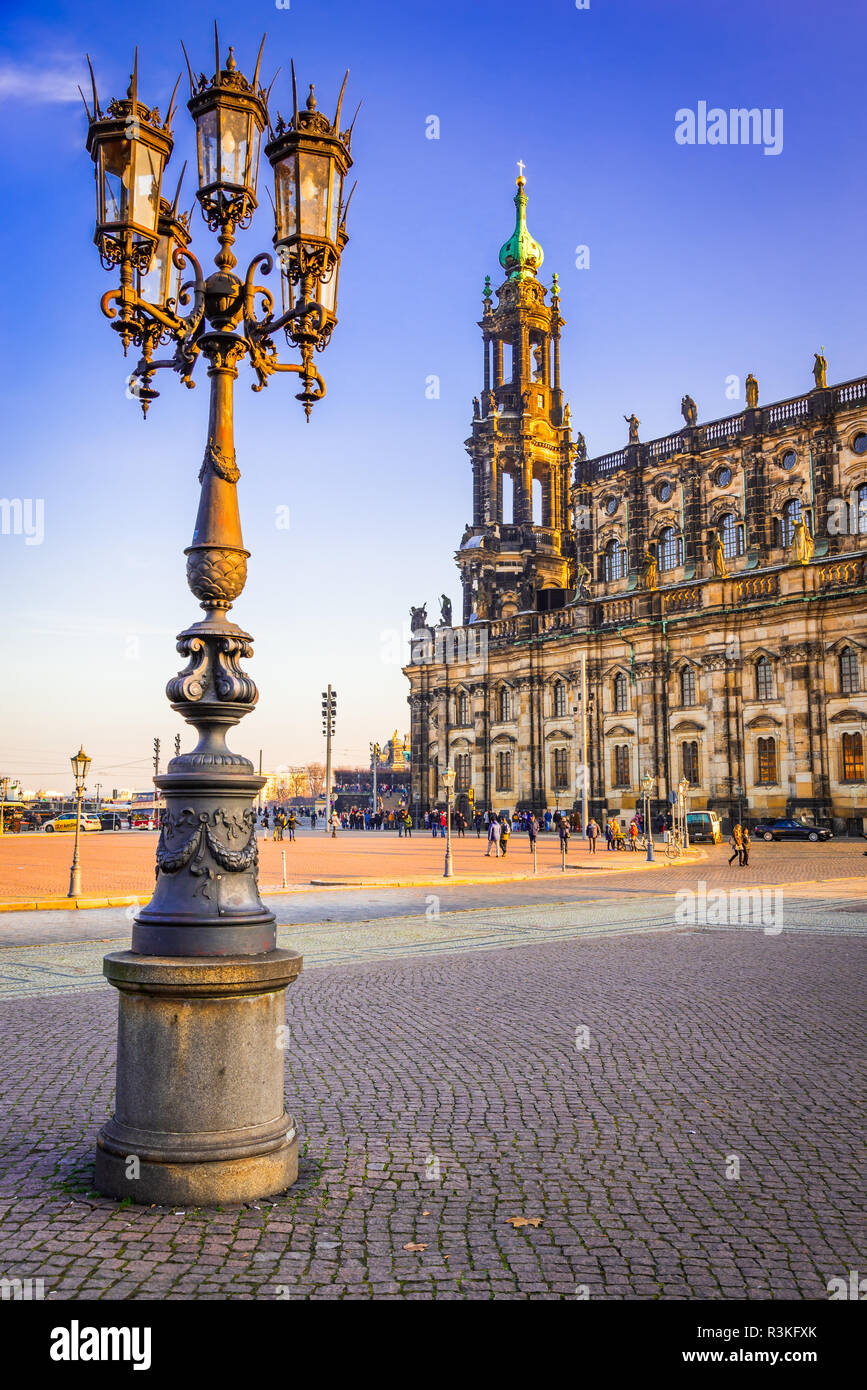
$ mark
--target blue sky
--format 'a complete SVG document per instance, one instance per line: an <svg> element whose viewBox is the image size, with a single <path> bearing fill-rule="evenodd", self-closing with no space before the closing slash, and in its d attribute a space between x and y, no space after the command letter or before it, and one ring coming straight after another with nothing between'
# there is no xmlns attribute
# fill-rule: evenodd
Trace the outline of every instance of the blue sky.
<svg viewBox="0 0 867 1390"><path fill-rule="evenodd" d="M546 252L541 279L559 272L565 320L561 370L575 428L584 431L591 454L621 446L633 409L646 439L678 427L680 397L688 390L706 420L739 408L724 395L727 376L757 374L763 403L810 388L812 353L823 343L834 382L864 374L864 9L859 3L656 3L556 0L367 5L335 0L185 6L152 0L143 23L132 6L68 5L6 5L1 22L0 95L8 144L2 265L7 312L1 346L4 434L0 496L45 499L44 543L0 535L7 636L0 769L33 787L68 785L68 757L83 739L103 787L146 784L153 735L168 748L181 725L164 700L164 682L180 668L173 638L198 612L186 586L182 551L192 535L206 422L206 377L190 393L166 372L146 423L125 392L125 361L98 303L112 283L91 243L94 209L84 110L74 88L91 53L103 101L124 93L136 41L142 98L164 109L187 46L196 69L212 70L211 17L249 73L262 31L268 31L263 71L281 67L271 104L287 109L289 57L328 110L349 66L348 109L364 98L353 144L357 182L341 276L339 326L321 364L329 392L306 425L289 377L254 395L244 366L235 393L244 539L253 553L247 587L232 616L253 635L260 706L235 732L233 744L271 767L322 757L318 695L329 679L339 692L337 763L363 761L369 741L409 727L400 643L409 606L448 592L461 609L453 554L471 508L470 465L463 446L481 380L480 291L513 224L515 160L526 161L529 227ZM783 152L769 157L757 146L679 146L674 139L676 110L707 105L783 109ZM270 245L269 167L261 161L259 217L239 242L239 261ZM182 102L168 181L193 150L193 124ZM193 250L209 265L216 244L195 212ZM440 139L425 138L427 116L439 116ZM576 269L576 246L590 247L589 269ZM440 377L440 399L426 398L426 378ZM289 506L290 529L275 526L276 508Z"/></svg>

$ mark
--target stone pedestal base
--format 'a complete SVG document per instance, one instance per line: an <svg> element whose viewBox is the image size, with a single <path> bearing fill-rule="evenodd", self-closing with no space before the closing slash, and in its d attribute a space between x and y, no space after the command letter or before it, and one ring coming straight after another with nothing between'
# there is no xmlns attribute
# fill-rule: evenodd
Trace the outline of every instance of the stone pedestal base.
<svg viewBox="0 0 867 1390"><path fill-rule="evenodd" d="M104 957L104 974L119 991L116 1111L98 1136L94 1185L102 1193L143 1203L203 1205L244 1201L282 1191L297 1178L297 1137L294 1122L284 1109L285 989L302 970L302 957L296 952L276 950L257 956L178 958L119 952Z"/></svg>

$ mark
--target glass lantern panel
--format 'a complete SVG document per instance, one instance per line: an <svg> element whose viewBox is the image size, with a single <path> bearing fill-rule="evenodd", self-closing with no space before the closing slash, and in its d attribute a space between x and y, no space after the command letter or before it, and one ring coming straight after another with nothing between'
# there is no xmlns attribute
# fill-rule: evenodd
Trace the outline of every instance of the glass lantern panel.
<svg viewBox="0 0 867 1390"><path fill-rule="evenodd" d="M250 124L251 128L250 139L250 158L246 177L248 185L255 194L257 182L260 143L261 133L255 121L251 118Z"/></svg>
<svg viewBox="0 0 867 1390"><path fill-rule="evenodd" d="M342 184L343 180L338 166L335 160L332 171L331 188L331 201L329 215L328 235L331 241L336 243L342 195Z"/></svg>
<svg viewBox="0 0 867 1390"><path fill-rule="evenodd" d="M123 223L127 220L129 208L129 179L131 148L130 143L124 140L103 144L100 149L102 176L102 190L100 214L100 221L105 224Z"/></svg>
<svg viewBox="0 0 867 1390"><path fill-rule="evenodd" d="M323 156L303 153L300 157L300 185L302 233L306 236L325 237L329 178L329 159Z"/></svg>
<svg viewBox="0 0 867 1390"><path fill-rule="evenodd" d="M297 235L296 160L291 154L275 166L275 181L278 239Z"/></svg>
<svg viewBox="0 0 867 1390"><path fill-rule="evenodd" d="M336 313L336 300L338 269L335 264L327 280L319 284L317 288L317 301L332 318Z"/></svg>
<svg viewBox="0 0 867 1390"><path fill-rule="evenodd" d="M141 297L149 303L156 306L162 306L165 302L167 265L171 250L171 239L164 235L159 240L149 269L146 274L140 274L138 291Z"/></svg>
<svg viewBox="0 0 867 1390"><path fill-rule="evenodd" d="M214 184L218 181L217 144L217 116L215 110L209 110L200 117L197 123L197 129L199 152L199 180L201 188Z"/></svg>
<svg viewBox="0 0 867 1390"><path fill-rule="evenodd" d="M148 231L155 231L157 226L162 165L162 158L158 152L139 141L133 141L133 169L131 222Z"/></svg>
<svg viewBox="0 0 867 1390"><path fill-rule="evenodd" d="M244 188L247 168L248 140L248 116L243 112L225 108L221 113L221 161L220 182L238 187Z"/></svg>

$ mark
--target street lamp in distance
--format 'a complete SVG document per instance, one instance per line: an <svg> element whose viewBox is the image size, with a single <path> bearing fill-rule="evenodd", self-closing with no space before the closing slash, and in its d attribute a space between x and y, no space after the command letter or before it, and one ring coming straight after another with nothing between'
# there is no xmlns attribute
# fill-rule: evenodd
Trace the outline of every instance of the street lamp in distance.
<svg viewBox="0 0 867 1390"><path fill-rule="evenodd" d="M449 767L442 775L442 781L446 789L447 801L447 840L444 871L444 877L453 877L452 851L451 846L451 818L452 796L456 775L454 769Z"/></svg>
<svg viewBox="0 0 867 1390"><path fill-rule="evenodd" d="M82 745L77 753L70 760L75 781L76 815L74 850L70 876L70 882L68 896L71 898L81 896L81 880L79 854L81 811L81 806L86 776L92 761L85 753Z"/></svg>
<svg viewBox="0 0 867 1390"><path fill-rule="evenodd" d="M652 832L650 820L650 798L655 786L655 780L648 771L642 780L641 787L644 803L645 830L647 843L646 862L655 862Z"/></svg>

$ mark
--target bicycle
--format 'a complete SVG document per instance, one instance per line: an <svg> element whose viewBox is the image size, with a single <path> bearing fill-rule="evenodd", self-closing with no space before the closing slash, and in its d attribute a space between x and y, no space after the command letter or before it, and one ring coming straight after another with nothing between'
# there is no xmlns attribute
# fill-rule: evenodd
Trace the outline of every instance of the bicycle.
<svg viewBox="0 0 867 1390"><path fill-rule="evenodd" d="M671 859L679 856L683 850L683 845L681 836L679 832L674 830L669 833L665 848L666 856Z"/></svg>

